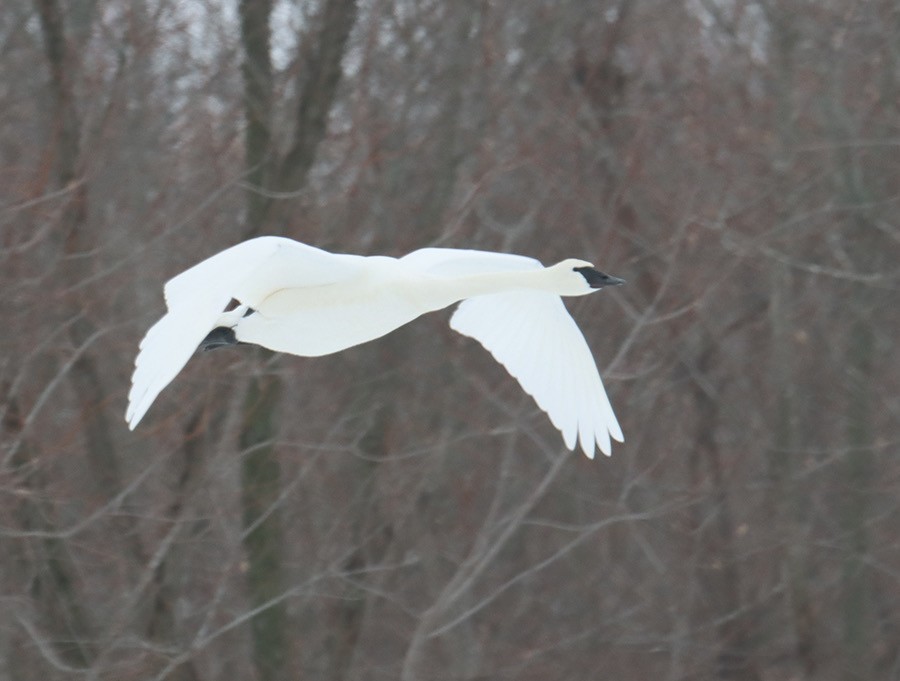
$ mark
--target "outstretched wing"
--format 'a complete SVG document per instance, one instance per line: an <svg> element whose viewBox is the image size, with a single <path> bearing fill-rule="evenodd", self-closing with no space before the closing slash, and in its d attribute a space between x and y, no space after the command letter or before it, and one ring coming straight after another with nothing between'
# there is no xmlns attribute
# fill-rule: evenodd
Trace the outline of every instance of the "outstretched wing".
<svg viewBox="0 0 900 681"><path fill-rule="evenodd" d="M202 340L212 330L231 298L253 307L273 291L283 288L320 285L338 281L353 275L353 270L344 258L289 239L278 237L260 237L236 245L205 260L173 278L165 284L164 292L168 311L147 333L141 342L135 365L126 416L130 429L134 429L163 388L168 385L185 365Z"/></svg>
<svg viewBox="0 0 900 681"><path fill-rule="evenodd" d="M622 442L623 436L604 388L593 357L583 335L557 295L532 291L516 291L475 297L462 302L451 319L450 326L460 333L478 340L508 371L547 414L555 427L561 431L566 445L571 451L580 440L581 449L589 458L593 458L595 444L608 456L611 452L610 437Z"/></svg>

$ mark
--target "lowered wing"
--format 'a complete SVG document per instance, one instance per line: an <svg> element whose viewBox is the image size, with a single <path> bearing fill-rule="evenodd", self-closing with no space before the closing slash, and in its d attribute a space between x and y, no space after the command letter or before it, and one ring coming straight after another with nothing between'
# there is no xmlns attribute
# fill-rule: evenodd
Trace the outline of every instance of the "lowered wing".
<svg viewBox="0 0 900 681"><path fill-rule="evenodd" d="M578 442L587 457L593 458L595 445L608 456L611 452L610 437L621 442L623 437L590 350L580 330L566 309L560 297L549 293L522 290L474 297L462 302L450 320L451 328L480 342L516 379L561 432L567 447L572 450ZM535 269L542 266L539 261L518 255L455 249L427 248L412 253L401 260L430 275L451 277L505 271Z"/></svg>
<svg viewBox="0 0 900 681"><path fill-rule="evenodd" d="M566 446L572 450L578 441L586 456L593 459L595 443L606 456L611 453L610 437L622 443L623 435L604 388L592 354L581 332L558 296L532 291L519 291L476 297L463 301L451 319L450 326L460 333L478 340L508 371L547 414L555 427L561 431Z"/></svg>

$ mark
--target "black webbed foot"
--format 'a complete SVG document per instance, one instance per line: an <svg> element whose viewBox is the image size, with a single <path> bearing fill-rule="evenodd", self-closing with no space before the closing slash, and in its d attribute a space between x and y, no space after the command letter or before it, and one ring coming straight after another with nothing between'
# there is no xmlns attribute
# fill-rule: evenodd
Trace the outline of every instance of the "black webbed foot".
<svg viewBox="0 0 900 681"><path fill-rule="evenodd" d="M198 348L199 350L208 351L222 347L231 346L239 344L233 328L227 327L216 327L202 340Z"/></svg>

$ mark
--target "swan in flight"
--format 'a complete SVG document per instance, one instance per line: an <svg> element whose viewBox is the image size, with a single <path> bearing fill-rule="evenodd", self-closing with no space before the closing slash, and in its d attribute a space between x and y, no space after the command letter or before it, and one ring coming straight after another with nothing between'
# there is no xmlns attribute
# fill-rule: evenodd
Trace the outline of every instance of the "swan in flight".
<svg viewBox="0 0 900 681"><path fill-rule="evenodd" d="M561 432L566 446L573 451L578 440L584 454L593 459L595 444L608 456L611 452L610 437L622 443L623 436L586 341L559 296L581 296L607 286L621 285L624 281L595 270L591 263L570 258L547 268L529 257L484 251L437 248L420 249L400 258L335 254L283 237L265 236L243 242L210 257L168 281L163 290L168 311L144 336L135 363L126 416L130 430L136 427L158 395L181 370L198 347L207 350L241 342L302 356L318 356L334 353L380 337L426 313L462 301L450 320L451 328L480 342L516 379Z"/></svg>

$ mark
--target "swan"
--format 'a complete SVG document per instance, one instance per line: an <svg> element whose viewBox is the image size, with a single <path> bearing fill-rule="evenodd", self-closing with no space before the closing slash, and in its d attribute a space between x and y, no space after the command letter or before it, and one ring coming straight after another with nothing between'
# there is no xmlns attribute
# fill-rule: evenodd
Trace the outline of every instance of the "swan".
<svg viewBox="0 0 900 681"><path fill-rule="evenodd" d="M378 338L428 312L462 301L449 322L453 329L480 342L530 394L560 432L568 449L573 451L578 440L585 455L593 459L595 444L607 455L611 454L610 437L622 443L624 439L586 340L561 301L561 296L580 296L624 281L597 271L590 262L570 258L548 268L530 257L493 252L428 247L399 258L335 254L284 237L264 236L239 243L203 261L171 279L163 286L167 313L148 330L138 349L125 418L133 431L161 391L176 377L197 348L207 350L234 344L254 344L276 351L311 357L329 354Z"/></svg>

